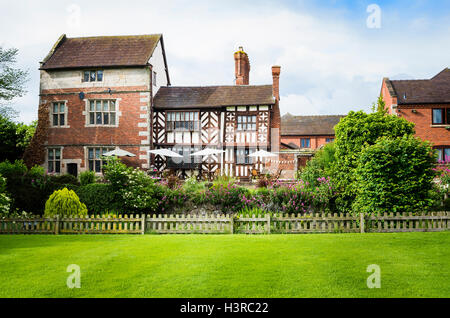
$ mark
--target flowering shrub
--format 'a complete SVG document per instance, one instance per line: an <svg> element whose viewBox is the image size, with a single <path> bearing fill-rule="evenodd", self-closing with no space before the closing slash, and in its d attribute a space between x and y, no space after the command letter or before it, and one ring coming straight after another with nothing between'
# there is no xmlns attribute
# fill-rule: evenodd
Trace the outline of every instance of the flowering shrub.
<svg viewBox="0 0 450 318"><path fill-rule="evenodd" d="M153 179L147 176L143 171L129 167L122 163L119 159L113 157L108 159L104 169L104 173L106 180L110 182L113 189L116 195L116 201L122 202L124 213L146 213L158 211L159 203L159 197L160 191L154 183Z"/></svg>
<svg viewBox="0 0 450 318"><path fill-rule="evenodd" d="M321 177L317 179L317 186L313 186L309 182L301 180L293 184L285 186L276 183L271 195L272 195L271 201L273 201L280 212L285 213L298 213L321 212L330 212L335 193L334 189L329 177Z"/></svg>
<svg viewBox="0 0 450 318"><path fill-rule="evenodd" d="M229 211L233 212L241 209L246 206L249 195L249 190L243 187L240 187L235 184L229 183L228 184L218 183L219 184L214 184L206 191L205 196L206 200L210 203L217 206L221 207L223 211Z"/></svg>
<svg viewBox="0 0 450 318"><path fill-rule="evenodd" d="M6 192L6 179L4 178L0 175L0 217L8 215L10 206L10 199L5 192Z"/></svg>

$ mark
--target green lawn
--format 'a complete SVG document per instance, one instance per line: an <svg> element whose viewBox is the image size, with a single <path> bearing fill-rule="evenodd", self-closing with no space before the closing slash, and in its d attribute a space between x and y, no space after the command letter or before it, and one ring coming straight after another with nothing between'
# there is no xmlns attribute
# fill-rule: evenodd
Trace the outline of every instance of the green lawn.
<svg viewBox="0 0 450 318"><path fill-rule="evenodd" d="M438 233L362 234L300 235L272 235L250 236L240 235L106 236L48 236L44 235L34 236L11 235L0 236L0 297L450 297L450 232ZM65 285L68 274L65 270L70 263L81 266L81 289L70 289ZM366 283L369 274L365 270L370 263L381 266L381 289L368 289Z"/></svg>

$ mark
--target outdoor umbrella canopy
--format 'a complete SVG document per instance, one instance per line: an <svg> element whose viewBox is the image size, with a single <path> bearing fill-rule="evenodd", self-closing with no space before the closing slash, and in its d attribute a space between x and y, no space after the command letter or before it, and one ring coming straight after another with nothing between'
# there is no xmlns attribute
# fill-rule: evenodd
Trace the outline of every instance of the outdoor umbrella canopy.
<svg viewBox="0 0 450 318"><path fill-rule="evenodd" d="M251 157L262 157L260 158L267 157L276 157L277 155L273 153L268 152L264 150L260 150L255 152L248 156Z"/></svg>
<svg viewBox="0 0 450 318"><path fill-rule="evenodd" d="M134 154L119 148L116 148L115 150L108 152L102 155L108 157L114 156L119 157L136 157L136 155Z"/></svg>
<svg viewBox="0 0 450 318"><path fill-rule="evenodd" d="M148 153L156 155L159 155L167 157L179 158L183 158L183 156L178 154L178 153L172 151L168 149L156 149L148 151Z"/></svg>
<svg viewBox="0 0 450 318"><path fill-rule="evenodd" d="M203 150L199 151L192 154L190 155L193 156L206 156L220 154L225 152L226 151L216 149L206 148Z"/></svg>

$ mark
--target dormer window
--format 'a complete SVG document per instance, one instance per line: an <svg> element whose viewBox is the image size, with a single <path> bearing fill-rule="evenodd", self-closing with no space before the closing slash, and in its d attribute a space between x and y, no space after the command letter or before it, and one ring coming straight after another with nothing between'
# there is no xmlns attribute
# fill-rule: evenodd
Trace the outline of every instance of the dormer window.
<svg viewBox="0 0 450 318"><path fill-rule="evenodd" d="M103 71L101 70L86 70L85 72L84 70L83 81L84 82L99 82L103 81Z"/></svg>

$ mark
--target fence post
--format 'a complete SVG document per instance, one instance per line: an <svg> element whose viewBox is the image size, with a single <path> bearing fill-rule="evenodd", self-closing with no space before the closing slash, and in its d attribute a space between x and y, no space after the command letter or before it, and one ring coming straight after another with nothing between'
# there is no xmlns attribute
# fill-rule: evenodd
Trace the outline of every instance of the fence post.
<svg viewBox="0 0 450 318"><path fill-rule="evenodd" d="M270 234L271 232L270 225L271 227L271 217L269 213L266 214L267 224L267 234Z"/></svg>
<svg viewBox="0 0 450 318"><path fill-rule="evenodd" d="M234 234L234 214L231 214L230 219L230 234Z"/></svg>
<svg viewBox="0 0 450 318"><path fill-rule="evenodd" d="M360 213L360 233L365 233L365 222L364 213Z"/></svg>
<svg viewBox="0 0 450 318"><path fill-rule="evenodd" d="M140 234L144 235L145 233L145 214L142 214L141 217L142 218L141 223L141 229L142 233Z"/></svg>
<svg viewBox="0 0 450 318"><path fill-rule="evenodd" d="M56 215L55 231L55 235L59 235L59 215Z"/></svg>

